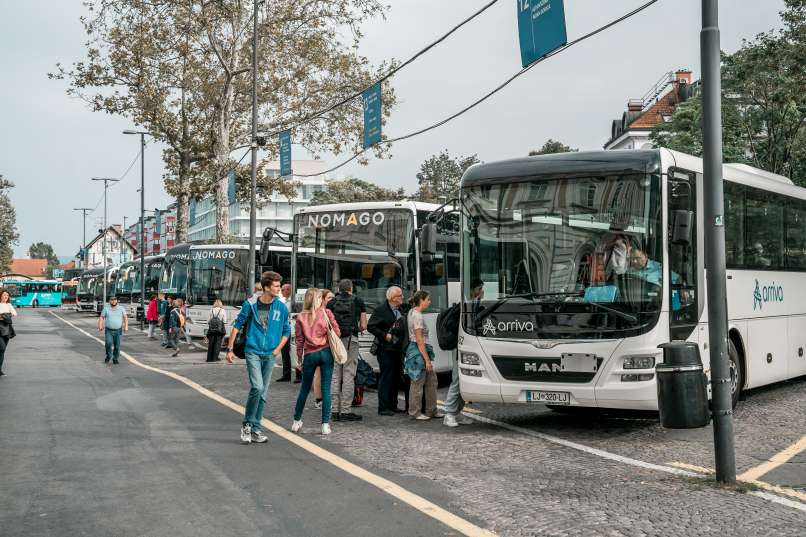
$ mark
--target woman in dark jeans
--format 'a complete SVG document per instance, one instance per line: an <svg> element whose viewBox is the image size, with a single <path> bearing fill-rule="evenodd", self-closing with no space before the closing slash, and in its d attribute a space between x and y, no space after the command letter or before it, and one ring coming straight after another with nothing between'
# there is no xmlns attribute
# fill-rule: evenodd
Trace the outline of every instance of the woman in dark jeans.
<svg viewBox="0 0 806 537"><path fill-rule="evenodd" d="M12 317L18 315L10 300L10 293L5 289L0 288L0 376L4 375L2 368L4 360L5 352L7 348L9 340L14 336L14 331L12 321Z"/></svg>
<svg viewBox="0 0 806 537"><path fill-rule="evenodd" d="M212 362L221 361L220 352L225 332L213 333L208 330L207 337L208 345L206 362ZM220 299L216 299L208 317L208 327L210 326L210 322L213 318L217 318L223 325L226 331L227 316Z"/></svg>

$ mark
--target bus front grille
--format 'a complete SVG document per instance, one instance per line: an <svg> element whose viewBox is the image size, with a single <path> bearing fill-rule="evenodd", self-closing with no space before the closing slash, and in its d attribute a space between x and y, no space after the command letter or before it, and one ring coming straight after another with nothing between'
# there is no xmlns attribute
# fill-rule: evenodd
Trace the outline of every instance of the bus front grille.
<svg viewBox="0 0 806 537"><path fill-rule="evenodd" d="M522 382L545 382L588 383L594 379L596 372L565 372L561 370L561 359L557 357L542 358L497 356L493 355L492 359L498 371L506 380ZM602 359L598 358L598 365L601 366Z"/></svg>

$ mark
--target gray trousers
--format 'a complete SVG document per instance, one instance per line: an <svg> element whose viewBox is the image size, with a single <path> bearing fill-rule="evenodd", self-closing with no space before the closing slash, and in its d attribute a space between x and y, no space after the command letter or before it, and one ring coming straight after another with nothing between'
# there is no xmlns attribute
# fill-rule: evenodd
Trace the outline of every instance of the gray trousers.
<svg viewBox="0 0 806 537"><path fill-rule="evenodd" d="M464 407L465 403L460 392L460 386L458 366L458 352L453 350L452 363L452 378L445 401L445 412L448 414L456 415L460 413Z"/></svg>
<svg viewBox="0 0 806 537"><path fill-rule="evenodd" d="M332 381L331 387L332 409L333 413L350 413L354 394L355 379L359 354L359 344L357 336L348 336L341 339L348 353L348 361L343 365L339 365L334 362Z"/></svg>

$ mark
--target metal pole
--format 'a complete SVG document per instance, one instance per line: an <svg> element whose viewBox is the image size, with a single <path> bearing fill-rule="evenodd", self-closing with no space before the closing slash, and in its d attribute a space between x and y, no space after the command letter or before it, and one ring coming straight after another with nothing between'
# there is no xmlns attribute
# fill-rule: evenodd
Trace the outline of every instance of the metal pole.
<svg viewBox="0 0 806 537"><path fill-rule="evenodd" d="M712 398L716 477L717 481L734 484L736 478L730 370L728 357L724 219L722 160L720 37L718 25L718 0L702 0L701 58L703 114L703 156L705 223L705 262L707 269L707 292Z"/></svg>
<svg viewBox="0 0 806 537"><path fill-rule="evenodd" d="M140 301L140 305L143 309L143 314L140 320L140 329L144 330L145 304L145 265L144 261L145 253L144 209L144 162L145 140L145 133L140 132L141 144L141 187L140 191L141 205L141 225L140 229L141 233L140 262L141 296Z"/></svg>
<svg viewBox="0 0 806 537"><path fill-rule="evenodd" d="M258 8L259 0L254 0L253 5L253 30L252 73L252 121L251 144L251 176L250 199L250 220L249 243L249 259L248 276L249 294L252 290L255 282L255 268L256 230L256 179L257 157L257 55Z"/></svg>
<svg viewBox="0 0 806 537"><path fill-rule="evenodd" d="M103 242L102 246L103 256L103 304L107 304L107 257L106 244L107 230L107 198L108 182L104 179L104 213L103 236Z"/></svg>
<svg viewBox="0 0 806 537"><path fill-rule="evenodd" d="M81 257L81 268L86 269L86 218L88 211L92 211L95 209L89 208L75 208L72 210L78 211L82 211L83 223L82 249L83 254Z"/></svg>

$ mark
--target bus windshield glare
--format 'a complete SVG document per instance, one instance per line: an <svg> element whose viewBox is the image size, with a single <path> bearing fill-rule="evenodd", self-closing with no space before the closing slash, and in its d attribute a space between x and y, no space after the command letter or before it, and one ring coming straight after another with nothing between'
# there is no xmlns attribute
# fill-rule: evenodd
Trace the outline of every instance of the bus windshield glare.
<svg viewBox="0 0 806 537"><path fill-rule="evenodd" d="M297 241L297 291L313 287L334 289L342 278L351 278L357 296L362 297L369 310L384 300L387 288L394 285L402 286L405 269L413 255L413 213L401 210L369 210L344 213L305 213L297 215L295 225Z"/></svg>
<svg viewBox="0 0 806 537"><path fill-rule="evenodd" d="M623 337L647 330L657 319L661 305L663 280L661 228L660 179L657 175L631 174L583 178L564 178L487 184L465 188L463 195L463 293L466 315L463 320L466 332L479 336L533 338Z"/></svg>

